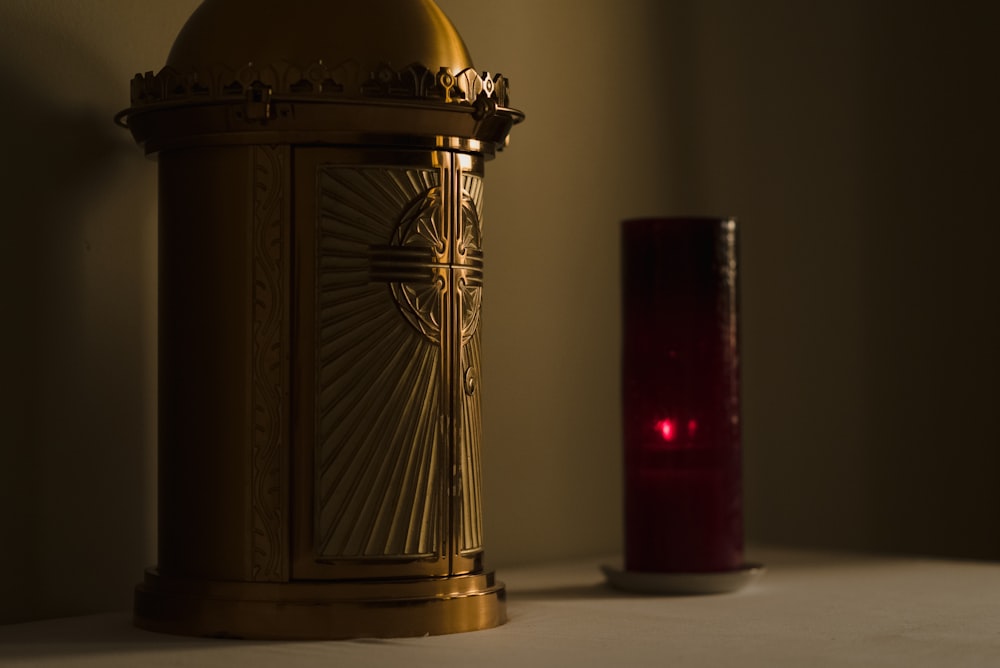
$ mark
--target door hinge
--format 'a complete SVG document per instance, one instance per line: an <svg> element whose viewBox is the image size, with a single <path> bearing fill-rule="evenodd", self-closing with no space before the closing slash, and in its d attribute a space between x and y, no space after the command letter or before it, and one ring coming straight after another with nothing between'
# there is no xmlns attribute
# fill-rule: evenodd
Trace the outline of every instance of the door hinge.
<svg viewBox="0 0 1000 668"><path fill-rule="evenodd" d="M255 82L246 89L246 102L244 118L249 121L256 120L268 120L273 118L272 97L273 90L271 86L266 85L259 82Z"/></svg>

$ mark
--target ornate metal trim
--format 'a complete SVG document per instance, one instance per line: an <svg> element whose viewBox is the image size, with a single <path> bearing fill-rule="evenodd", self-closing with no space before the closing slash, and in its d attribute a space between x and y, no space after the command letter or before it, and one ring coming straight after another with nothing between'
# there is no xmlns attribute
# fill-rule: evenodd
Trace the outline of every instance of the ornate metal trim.
<svg viewBox="0 0 1000 668"><path fill-rule="evenodd" d="M131 108L119 116L153 107L242 101L265 95L287 101L332 102L343 99L384 99L505 108L509 106L509 81L500 74L480 73L470 68L454 73L444 66L434 71L416 62L398 70L383 62L375 71L364 72L356 62L351 60L332 66L320 60L303 67L286 62L267 64L251 63L238 69L220 65L181 71L168 66L157 73L136 74L131 83Z"/></svg>

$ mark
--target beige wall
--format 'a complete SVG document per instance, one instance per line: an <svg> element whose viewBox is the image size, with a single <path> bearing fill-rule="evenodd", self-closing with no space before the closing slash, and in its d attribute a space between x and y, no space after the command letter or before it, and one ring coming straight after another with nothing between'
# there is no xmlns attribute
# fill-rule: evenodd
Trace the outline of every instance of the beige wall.
<svg viewBox="0 0 1000 668"><path fill-rule="evenodd" d="M1000 557L1000 438L994 425L1000 368L994 270L998 172L990 45L997 11L917 3L902 13L867 2L721 1L439 0L466 38L477 64L510 76L514 104L529 113L508 150L487 168L488 297L485 327L487 554L493 564L614 551L620 546L617 221L635 215L694 212L738 214L743 221L744 383L748 530L755 540ZM126 607L142 566L153 560L155 435L155 168L109 120L126 102L132 73L157 68L195 0L140 3L129 0L7 0L0 5L0 148L5 215L0 219L3 379L0 389L0 621Z"/></svg>
<svg viewBox="0 0 1000 668"><path fill-rule="evenodd" d="M195 0L152 3L123 0L5 0L0 3L0 145L4 214L0 219L0 299L4 304L2 326L3 373L0 389L0 573L0 621L127 606L140 566L152 558L155 448L155 164L144 159L126 134L110 123L114 112L127 105L128 81L135 72L161 63L179 25L196 4Z"/></svg>
<svg viewBox="0 0 1000 668"><path fill-rule="evenodd" d="M743 223L743 335L747 521L751 540L1000 558L1000 437L996 428L1000 329L995 257L1000 244L997 203L1000 185L993 43L1000 12L984 5L932 3L681 0L620 3L508 0L485 21L472 0L441 0L474 48L479 68L499 66L512 77L514 99L530 113L490 175L491 204L489 345L491 402L487 404L491 538L505 559L618 545L616 220L647 212L736 214Z"/></svg>

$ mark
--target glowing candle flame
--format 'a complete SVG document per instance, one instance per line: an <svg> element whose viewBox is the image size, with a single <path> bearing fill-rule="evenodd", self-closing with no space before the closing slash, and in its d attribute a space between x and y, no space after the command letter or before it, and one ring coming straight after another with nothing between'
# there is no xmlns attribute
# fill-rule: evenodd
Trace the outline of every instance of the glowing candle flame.
<svg viewBox="0 0 1000 668"><path fill-rule="evenodd" d="M664 441L670 442L674 440L676 436L676 427L674 421L670 419L664 419L657 422L655 426L656 429Z"/></svg>

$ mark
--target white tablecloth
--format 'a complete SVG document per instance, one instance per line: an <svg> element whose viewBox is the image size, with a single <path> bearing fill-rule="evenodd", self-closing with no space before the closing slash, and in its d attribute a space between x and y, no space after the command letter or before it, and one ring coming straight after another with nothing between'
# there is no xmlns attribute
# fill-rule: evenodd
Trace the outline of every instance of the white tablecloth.
<svg viewBox="0 0 1000 668"><path fill-rule="evenodd" d="M530 666L798 667L845 666L984 668L1000 665L1000 564L762 549L749 552L753 560L766 562L767 574L739 593L696 597L656 597L622 593L604 586L598 559L503 569L497 574L507 583L509 622L500 628L472 633L412 639L323 642L257 642L197 639L159 635L132 628L127 612L0 626L0 666L130 667L197 666L362 668L394 666L409 668L453 666L523 668Z"/></svg>

